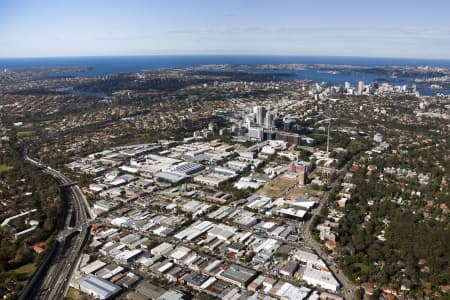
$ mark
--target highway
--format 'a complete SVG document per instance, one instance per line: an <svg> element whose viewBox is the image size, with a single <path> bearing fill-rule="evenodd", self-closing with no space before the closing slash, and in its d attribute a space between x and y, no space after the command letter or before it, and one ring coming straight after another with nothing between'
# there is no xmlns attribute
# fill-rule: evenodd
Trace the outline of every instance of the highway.
<svg viewBox="0 0 450 300"><path fill-rule="evenodd" d="M57 236L58 246L55 254L49 262L45 273L36 282L27 295L20 295L25 299L63 299L67 292L71 278L75 270L85 243L88 240L91 217L89 206L87 201L80 188L61 173L28 157L25 149L23 153L23 159L54 178L61 186L65 201L65 213L64 227Z"/></svg>

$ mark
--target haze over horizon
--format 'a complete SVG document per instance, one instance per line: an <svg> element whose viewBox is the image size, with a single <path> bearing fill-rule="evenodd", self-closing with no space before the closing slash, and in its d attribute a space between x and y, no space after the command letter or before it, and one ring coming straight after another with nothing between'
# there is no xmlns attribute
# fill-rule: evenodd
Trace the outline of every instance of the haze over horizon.
<svg viewBox="0 0 450 300"><path fill-rule="evenodd" d="M33 2L5 0L0 3L0 57L116 56L133 55L180 55L185 54L284 55L384 57L450 59L450 2L440 0L434 1L432 5L423 1L380 1L376 4L350 0L344 3L335 1L259 1L255 0L243 1L183 1L179 0L165 1L148 1L136 0L126 1L86 0L62 2L47 0Z"/></svg>

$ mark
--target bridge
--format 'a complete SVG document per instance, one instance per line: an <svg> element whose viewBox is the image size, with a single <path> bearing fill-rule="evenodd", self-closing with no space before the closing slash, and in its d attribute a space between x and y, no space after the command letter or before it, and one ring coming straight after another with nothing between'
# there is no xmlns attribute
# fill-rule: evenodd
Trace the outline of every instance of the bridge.
<svg viewBox="0 0 450 300"><path fill-rule="evenodd" d="M62 242L64 241L73 234L82 232L82 231L87 229L91 226L92 222L92 220L89 220L75 227L67 227L56 236L56 240L57 238L58 242Z"/></svg>
<svg viewBox="0 0 450 300"><path fill-rule="evenodd" d="M74 186L78 184L77 182L70 182L68 183L67 183L59 185L60 189L61 188L71 187Z"/></svg>

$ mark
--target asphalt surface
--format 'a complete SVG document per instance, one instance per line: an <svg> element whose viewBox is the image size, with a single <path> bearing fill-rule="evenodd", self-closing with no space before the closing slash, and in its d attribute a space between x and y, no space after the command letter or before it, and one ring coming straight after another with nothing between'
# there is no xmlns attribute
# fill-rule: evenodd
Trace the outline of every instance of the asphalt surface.
<svg viewBox="0 0 450 300"><path fill-rule="evenodd" d="M65 193L67 214L64 221L64 229L57 235L58 247L54 256L48 265L47 271L43 277L39 280L33 288L33 299L63 299L67 292L71 278L76 268L84 245L89 235L89 227L91 218L87 201L80 188L59 172L30 158L24 153L24 160L39 168L45 173L51 176L62 186Z"/></svg>

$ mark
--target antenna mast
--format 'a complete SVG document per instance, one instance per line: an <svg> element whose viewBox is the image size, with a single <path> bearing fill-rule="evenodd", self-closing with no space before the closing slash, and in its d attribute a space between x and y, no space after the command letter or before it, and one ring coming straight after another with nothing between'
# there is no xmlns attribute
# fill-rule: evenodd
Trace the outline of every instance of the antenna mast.
<svg viewBox="0 0 450 300"><path fill-rule="evenodd" d="M330 129L331 119L330 117L328 127L327 142L327 148L326 153L327 151L327 155L329 155L329 147L330 133Z"/></svg>

